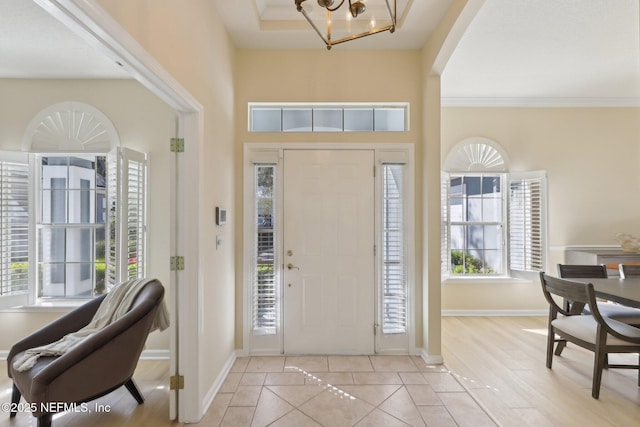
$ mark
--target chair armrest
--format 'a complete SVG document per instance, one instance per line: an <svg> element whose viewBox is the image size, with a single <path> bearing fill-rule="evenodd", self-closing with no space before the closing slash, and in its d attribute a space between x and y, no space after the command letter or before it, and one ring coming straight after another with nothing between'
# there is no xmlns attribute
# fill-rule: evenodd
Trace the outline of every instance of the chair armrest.
<svg viewBox="0 0 640 427"><path fill-rule="evenodd" d="M105 296L94 299L90 301L62 316L50 324L34 332L13 345L7 357L8 367L15 355L28 349L48 344L56 341L68 334L76 331L87 325L92 319L100 304Z"/></svg>

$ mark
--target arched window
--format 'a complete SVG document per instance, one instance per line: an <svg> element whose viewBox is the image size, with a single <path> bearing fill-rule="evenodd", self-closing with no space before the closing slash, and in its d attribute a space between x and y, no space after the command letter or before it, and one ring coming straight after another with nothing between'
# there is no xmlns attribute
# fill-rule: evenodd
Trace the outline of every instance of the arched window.
<svg viewBox="0 0 640 427"><path fill-rule="evenodd" d="M468 277L509 276L518 271L541 271L544 267L545 249L546 187L544 172L522 173L510 172L508 155L497 142L481 137L472 137L464 140L454 146L446 158L442 175L442 273L451 277Z"/></svg>
<svg viewBox="0 0 640 427"><path fill-rule="evenodd" d="M72 153L80 152L101 153L107 153L120 146L120 139L114 126L105 114L89 104L68 101L55 104L44 109L35 116L28 125L23 138L23 151L35 153L63 152Z"/></svg>
<svg viewBox="0 0 640 427"><path fill-rule="evenodd" d="M504 172L508 170L508 159L503 149L495 142L486 138L478 137L466 139L458 143L451 151L447 157L444 170L450 172Z"/></svg>
<svg viewBox="0 0 640 427"><path fill-rule="evenodd" d="M90 298L103 293L112 285L131 277L142 277L145 268L146 224L146 155L120 147L120 139L115 127L107 117L95 107L80 102L62 102L47 107L34 116L25 131L22 143L23 153L3 153L0 159L2 170L8 172L0 178L11 185L2 185L0 196L7 206L20 207L9 211L10 218L2 222L2 257L5 262L0 267L3 279L1 296L26 296L29 304L41 298Z"/></svg>

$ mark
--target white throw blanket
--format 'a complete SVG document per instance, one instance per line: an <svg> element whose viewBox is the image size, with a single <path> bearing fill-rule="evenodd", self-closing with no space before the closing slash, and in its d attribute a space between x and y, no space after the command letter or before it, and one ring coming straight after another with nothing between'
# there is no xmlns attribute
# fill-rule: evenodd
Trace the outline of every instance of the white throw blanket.
<svg viewBox="0 0 640 427"><path fill-rule="evenodd" d="M137 295L147 283L155 279L142 278L144 279L134 279L124 282L112 289L101 303L91 321L83 328L67 335L55 342L26 350L22 357L14 361L13 368L20 372L31 369L36 363L40 356L60 356L87 337L96 333L121 317L128 312ZM169 327L169 317L167 308L163 299L152 325L151 331L158 329L162 331Z"/></svg>

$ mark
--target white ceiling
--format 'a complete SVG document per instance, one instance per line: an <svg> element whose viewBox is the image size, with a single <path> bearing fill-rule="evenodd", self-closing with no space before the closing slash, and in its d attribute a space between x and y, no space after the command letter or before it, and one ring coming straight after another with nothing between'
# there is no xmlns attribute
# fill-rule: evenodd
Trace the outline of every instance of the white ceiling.
<svg viewBox="0 0 640 427"><path fill-rule="evenodd" d="M301 13L297 12L294 0L213 0L228 30L235 45L240 48L263 49L326 49L319 37L305 20ZM398 28L394 34L382 33L338 46L333 49L418 49L422 47L453 0L397 0L398 20ZM316 0L306 0L311 7L318 8ZM338 4L340 0L335 0L334 6ZM347 5L341 8L346 11ZM380 4L381 0L374 0Z"/></svg>
<svg viewBox="0 0 640 427"><path fill-rule="evenodd" d="M52 17L43 9L31 0L0 0L0 78L131 78L116 63L94 49Z"/></svg>
<svg viewBox="0 0 640 427"><path fill-rule="evenodd" d="M467 103L519 99L532 103L555 99L568 104L585 102L597 105L640 104L640 13L638 0L487 0L465 33L443 73L442 97ZM31 0L0 0L0 78L129 78L114 61L100 54L55 20ZM240 48L263 49L325 49L323 43L295 9L294 0L213 0L235 45ZM383 33L337 46L332 49L417 49L421 48L453 0L398 0L399 26L394 34Z"/></svg>
<svg viewBox="0 0 640 427"><path fill-rule="evenodd" d="M640 13L638 0L487 0L469 27L447 65L442 78L444 97L476 98L520 98L532 101L553 98L567 99L573 102L640 105Z"/></svg>

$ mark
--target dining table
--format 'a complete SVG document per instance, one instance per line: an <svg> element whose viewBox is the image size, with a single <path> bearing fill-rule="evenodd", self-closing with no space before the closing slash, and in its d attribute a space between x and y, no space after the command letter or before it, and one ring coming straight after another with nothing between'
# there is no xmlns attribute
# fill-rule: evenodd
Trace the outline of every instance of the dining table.
<svg viewBox="0 0 640 427"><path fill-rule="evenodd" d="M630 307L640 308L640 277L629 277L627 278L614 277L610 278L592 278L572 279L572 280L585 283L592 283L595 291L596 297L615 302Z"/></svg>

